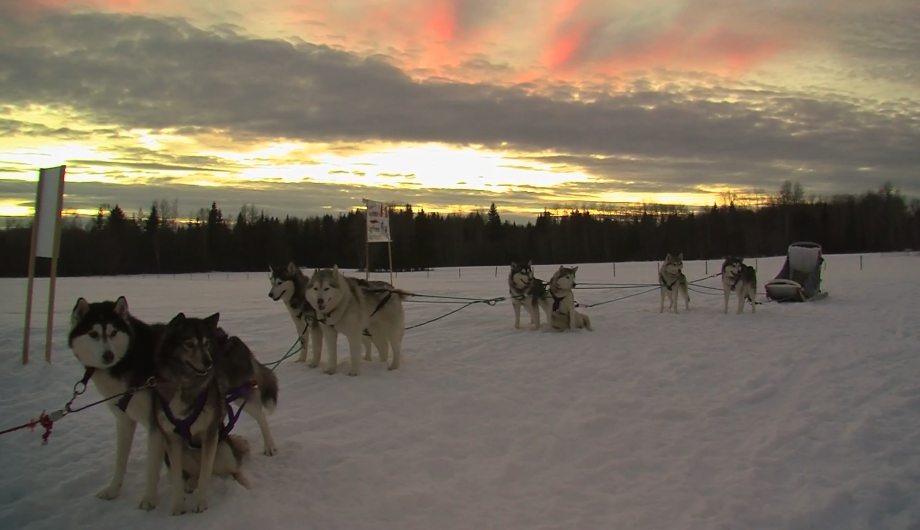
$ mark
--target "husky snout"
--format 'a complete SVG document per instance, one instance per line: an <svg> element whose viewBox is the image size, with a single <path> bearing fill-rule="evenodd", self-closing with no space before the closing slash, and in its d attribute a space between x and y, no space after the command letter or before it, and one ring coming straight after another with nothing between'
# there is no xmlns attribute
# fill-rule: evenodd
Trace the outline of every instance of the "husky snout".
<svg viewBox="0 0 920 530"><path fill-rule="evenodd" d="M319 310L324 310L325 306L325 302L323 298L318 298L317 301L317 305Z"/></svg>
<svg viewBox="0 0 920 530"><path fill-rule="evenodd" d="M194 362L189 359L186 360L186 365L199 376L203 376L208 374L213 365L212 357L208 353L202 352L201 357Z"/></svg>
<svg viewBox="0 0 920 530"><path fill-rule="evenodd" d="M114 353L110 350L106 349L102 355L102 359L103 363L107 365L112 363L114 361L115 357Z"/></svg>

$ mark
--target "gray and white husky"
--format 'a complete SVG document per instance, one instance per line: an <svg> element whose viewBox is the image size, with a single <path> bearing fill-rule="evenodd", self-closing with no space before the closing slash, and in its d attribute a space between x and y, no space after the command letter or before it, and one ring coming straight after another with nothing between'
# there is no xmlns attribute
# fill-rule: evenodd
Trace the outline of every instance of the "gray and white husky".
<svg viewBox="0 0 920 530"><path fill-rule="evenodd" d="M687 278L682 271L683 264L682 257L682 252L675 257L668 253L659 271L659 280L661 299L660 313L664 313L664 303L666 296L670 301L669 309L673 308L675 313L679 313L678 306L678 297L683 296L686 309L689 310L689 303L690 301Z"/></svg>
<svg viewBox="0 0 920 530"><path fill-rule="evenodd" d="M576 304L573 290L576 285L576 274L579 266L568 268L561 265L551 278L549 282L549 291L553 299L551 323L553 328L561 331L567 329L573 330L583 328L593 332L591 321L588 315L576 311Z"/></svg>
<svg viewBox="0 0 920 530"><path fill-rule="evenodd" d="M357 376L360 372L360 352L366 331L380 353L381 360L387 361L388 347L392 347L393 357L387 369L392 370L399 368L405 320L402 300L412 294L395 288L387 282L374 281L370 282L343 275L335 265L332 269L317 269L309 280L306 293L307 302L316 309L318 318L323 328L324 339L329 357L326 373L331 375L337 371L337 340L339 332L344 334L348 342L350 354L350 367L348 375Z"/></svg>
<svg viewBox="0 0 920 530"><path fill-rule="evenodd" d="M282 301L287 309L301 340L301 351L295 362L306 362L307 350L308 343L312 340L312 360L308 365L314 369L318 364L321 353L323 334L314 309L311 305L307 303L305 298L306 288L309 278L291 261L286 268L276 268L270 265L270 276L271 288L268 295L274 301Z"/></svg>
<svg viewBox="0 0 920 530"><path fill-rule="evenodd" d="M721 271L724 299L724 313L728 313L728 305L731 291L736 292L738 301L737 314L743 313L745 300L750 300L752 304L752 313L756 313L757 278L756 271L753 267L743 263L743 258L729 256L724 260Z"/></svg>
<svg viewBox="0 0 920 530"><path fill-rule="evenodd" d="M217 474L216 464L221 440L233 441L228 433L243 410L256 419L262 431L266 455L272 455L276 450L264 413L275 409L278 397L278 381L273 372L258 362L243 341L234 336L229 336L218 327L219 313L203 318L190 318L179 312L167 325L154 352L154 361L160 381L155 388L156 400L154 406L156 420L166 436L169 461L182 464L170 466L170 476L173 489L172 516L186 513L183 493L188 489L197 488L193 511L202 512L208 508L212 475ZM248 490L250 484L241 471L238 451L230 451L233 464L229 474ZM199 473L189 473L196 483L194 487L185 484L184 468L200 463ZM200 459L189 462L186 453L189 447L200 448ZM233 412L230 403L243 407L242 411Z"/></svg>
<svg viewBox="0 0 920 530"><path fill-rule="evenodd" d="M298 335L301 339L301 354L294 362L305 362L307 344L311 339L313 344L311 359L307 366L311 368L318 368L321 357L321 351L323 340L323 332L317 317L316 310L306 301L306 292L309 279L292 261L286 268L279 268L271 267L270 279L272 286L268 295L275 301L283 301L296 328ZM365 333L363 340L365 351L364 361L372 361L372 341L369 333ZM387 362L386 351L381 351L377 348L381 361ZM309 329L309 340L306 334Z"/></svg>
<svg viewBox="0 0 920 530"><path fill-rule="evenodd" d="M520 323L521 307L525 309L530 316L532 329L536 330L540 329L540 310L542 309L546 317L547 322L551 322L552 306L550 301L551 297L547 291L545 282L535 278L531 260L526 264L511 263L508 279L508 283L515 320L515 328L520 329Z"/></svg>

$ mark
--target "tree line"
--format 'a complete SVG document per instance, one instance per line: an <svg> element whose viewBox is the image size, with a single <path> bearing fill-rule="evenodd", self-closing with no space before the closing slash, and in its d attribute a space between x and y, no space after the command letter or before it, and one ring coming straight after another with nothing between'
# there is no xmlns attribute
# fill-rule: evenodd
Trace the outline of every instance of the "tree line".
<svg viewBox="0 0 920 530"><path fill-rule="evenodd" d="M802 185L786 181L773 195L743 196L729 192L722 194L720 202L704 208L653 204L587 205L560 211L545 210L532 221L521 224L504 221L494 203L485 213L445 214L417 211L410 205L390 208L393 262L395 270L419 270L438 267L505 265L514 260L569 264L599 262L659 260L667 253L683 253L686 260L717 259L729 254L749 257L783 255L790 242L803 240L819 242L827 253L881 252L920 248L920 200L907 198L890 184L862 194L806 198ZM57 273L62 276L267 271L269 264L284 264L291 260L303 267L363 268L365 261L365 220L363 210L305 218L268 216L247 204L230 220L215 202L183 220L178 217L178 201L154 200L149 210L127 214L121 207L103 204L93 219L71 217L63 220ZM0 277L27 276L32 226L9 221L0 232ZM388 258L386 244L371 244L371 269L386 270ZM48 275L40 266L36 275Z"/></svg>

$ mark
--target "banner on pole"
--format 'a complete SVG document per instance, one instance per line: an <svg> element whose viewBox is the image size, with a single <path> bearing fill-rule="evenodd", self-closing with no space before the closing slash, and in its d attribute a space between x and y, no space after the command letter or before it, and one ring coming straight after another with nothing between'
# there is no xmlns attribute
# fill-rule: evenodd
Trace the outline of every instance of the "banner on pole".
<svg viewBox="0 0 920 530"><path fill-rule="evenodd" d="M388 209L387 205L383 203L369 200L365 200L366 204L367 240L368 243L382 242L391 242Z"/></svg>

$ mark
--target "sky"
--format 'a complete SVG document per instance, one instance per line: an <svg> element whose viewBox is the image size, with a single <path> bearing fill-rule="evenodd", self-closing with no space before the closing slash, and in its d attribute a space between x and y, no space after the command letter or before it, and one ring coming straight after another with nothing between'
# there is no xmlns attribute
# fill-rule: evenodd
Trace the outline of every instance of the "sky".
<svg viewBox="0 0 920 530"><path fill-rule="evenodd" d="M306 216L361 208L362 197L445 213L487 208L493 201L507 217L529 218L544 209L611 201L712 204L722 191L778 190L783 180L801 181L807 194L859 193L890 181L911 197L920 195L920 3L915 0L433 0L228 0L220 2L182 2L175 0L0 0L0 216L32 216L38 168L67 164L65 214L91 214L104 202L134 212L155 200L179 198L181 215L216 202L228 214L251 202L268 214Z"/></svg>

